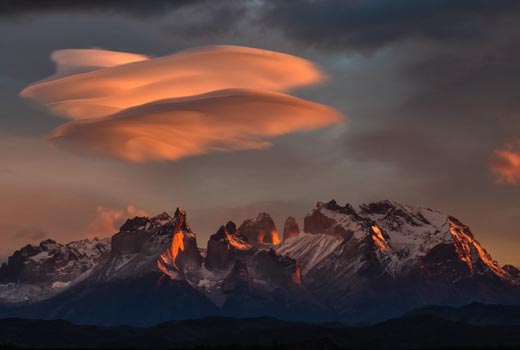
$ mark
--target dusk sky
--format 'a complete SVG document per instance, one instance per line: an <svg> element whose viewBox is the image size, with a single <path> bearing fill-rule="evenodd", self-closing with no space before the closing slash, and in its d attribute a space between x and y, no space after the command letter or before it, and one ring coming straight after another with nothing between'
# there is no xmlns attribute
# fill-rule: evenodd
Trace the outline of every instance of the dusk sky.
<svg viewBox="0 0 520 350"><path fill-rule="evenodd" d="M296 217L300 225L318 200L358 204L385 199L447 212L471 227L477 238L501 264L520 264L520 230L517 222L520 215L520 2L512 0L410 1L158 1L3 1L0 5L0 194L0 256L5 257L23 245L50 238L63 242L96 236L111 236L128 216L155 214L184 207L201 246L228 219L240 223L262 211L272 214L280 231L288 214Z"/></svg>

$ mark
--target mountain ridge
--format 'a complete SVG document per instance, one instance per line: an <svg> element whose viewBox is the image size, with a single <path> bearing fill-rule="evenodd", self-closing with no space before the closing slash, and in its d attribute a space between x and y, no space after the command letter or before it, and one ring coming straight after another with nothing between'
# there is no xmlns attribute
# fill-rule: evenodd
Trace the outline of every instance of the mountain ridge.
<svg viewBox="0 0 520 350"><path fill-rule="evenodd" d="M120 324L148 325L171 319L217 315L240 317L271 316L289 320L376 322L428 304L459 305L469 302L496 302L518 304L520 289L515 267L500 267L478 242L469 228L454 217L434 210L404 205L387 200L354 206L349 204L342 206L333 200L328 202L318 202L312 212L306 215L301 233L295 218L288 217L284 226L284 241L280 242L275 224L269 214L261 213L255 218L246 220L239 227L233 222L224 223L209 239L205 250L198 248L195 234L188 223L186 211L178 208L172 217L165 212L153 217L137 217L127 220L109 242L97 240L101 254L89 260L87 276L56 288L50 288L58 279L42 282L21 277L51 274L65 263L51 255L34 261L34 257L50 250L26 248L26 254L16 253L0 269L0 316L15 316L69 319L79 323L106 324ZM73 267L86 265L81 258L66 262ZM118 316L118 310L127 310L127 319ZM177 301L168 300L168 293L179 296ZM21 272L13 274L14 266L22 266ZM120 296L114 300L110 293ZM18 294L18 299L8 298ZM107 305L109 299L115 306Z"/></svg>

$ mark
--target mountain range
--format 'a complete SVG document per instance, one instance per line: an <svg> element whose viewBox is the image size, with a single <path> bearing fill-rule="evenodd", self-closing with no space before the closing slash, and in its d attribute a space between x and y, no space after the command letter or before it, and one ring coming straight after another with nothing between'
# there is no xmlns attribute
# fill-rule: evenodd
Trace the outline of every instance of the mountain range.
<svg viewBox="0 0 520 350"><path fill-rule="evenodd" d="M38 245L28 245L13 253L0 268L0 318L12 317L68 320L77 324L149 326L167 321L213 316L241 318L267 316L289 321L323 322L336 321L358 324L372 323L395 317L415 309L432 305L458 306L476 302L513 305L520 302L520 272L513 265L500 266L481 245L468 227L452 216L430 209L404 205L388 200L355 206L349 204L342 206L333 201L320 203L304 218L302 231L294 217L288 217L280 234L269 213L261 213L255 218L247 219L239 226L232 222L224 223L209 239L205 248L199 248L196 236L188 223L186 210L178 208L172 216L165 212L153 217L135 217L126 221L111 239L90 239L63 244L50 240L43 241Z"/></svg>

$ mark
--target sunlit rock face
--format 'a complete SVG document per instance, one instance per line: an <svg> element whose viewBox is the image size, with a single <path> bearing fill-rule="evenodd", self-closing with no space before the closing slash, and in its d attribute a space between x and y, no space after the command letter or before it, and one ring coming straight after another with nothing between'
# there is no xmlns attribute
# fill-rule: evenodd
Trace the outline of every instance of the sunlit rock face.
<svg viewBox="0 0 520 350"><path fill-rule="evenodd" d="M210 237L208 241L205 265L209 270L222 269L227 267L238 259L249 254L254 247L248 242L246 237L238 233L236 226L233 222L229 221L226 225L222 225L216 233Z"/></svg>
<svg viewBox="0 0 520 350"><path fill-rule="evenodd" d="M112 237L112 255L117 259L124 261L128 259L135 260L128 255L140 254L142 258L140 262L134 261L141 267L150 264L144 262L150 260L152 264L148 270L158 269L173 279L184 279L189 274L199 270L203 259L197 247L196 236L187 222L186 212L178 207L173 217L166 213L160 214L153 218L143 217L137 217L127 220L122 226L119 232ZM156 260L154 265L152 260Z"/></svg>
<svg viewBox="0 0 520 350"><path fill-rule="evenodd" d="M200 268L202 263L202 257L198 249L195 234L189 225L186 220L186 211L177 207L174 218L171 222L171 229L173 233L170 247L166 251L162 253L157 262L159 269L173 279L183 279L187 277L191 274L196 274Z"/></svg>
<svg viewBox="0 0 520 350"><path fill-rule="evenodd" d="M280 243L280 241L276 227L274 222L270 215L266 213L262 212L254 219L246 219L238 229L238 232L247 238L250 243L257 247L260 247L266 245L276 245Z"/></svg>
<svg viewBox="0 0 520 350"><path fill-rule="evenodd" d="M150 273L163 273L173 279L183 280L186 276L199 269L202 262L202 258L196 244L196 237L186 220L186 212L178 207L173 217L164 212L154 217L136 217L128 220L121 226L120 231L112 237L112 249L110 258L103 265L94 277L100 281L110 281L116 279L132 278Z"/></svg>
<svg viewBox="0 0 520 350"><path fill-rule="evenodd" d="M300 231L297 223L295 218L291 216L289 216L286 220L284 224L283 238L284 242L286 239L294 237L298 235Z"/></svg>

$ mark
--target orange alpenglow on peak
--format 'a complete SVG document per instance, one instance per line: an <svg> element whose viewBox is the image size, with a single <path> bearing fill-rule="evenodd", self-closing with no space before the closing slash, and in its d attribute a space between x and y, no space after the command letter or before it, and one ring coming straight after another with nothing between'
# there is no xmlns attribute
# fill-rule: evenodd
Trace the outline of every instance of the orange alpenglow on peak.
<svg viewBox="0 0 520 350"><path fill-rule="evenodd" d="M386 251L390 249L390 247L381 230L379 227L374 225L371 228L373 232L372 237L373 241L378 247L381 251Z"/></svg>
<svg viewBox="0 0 520 350"><path fill-rule="evenodd" d="M238 229L238 232L247 238L250 243L255 246L273 245L277 245L281 242L274 222L270 215L262 212L254 219L246 219Z"/></svg>
<svg viewBox="0 0 520 350"><path fill-rule="evenodd" d="M449 225L449 230L452 235L455 246L456 252L460 259L467 264L470 271L472 274L474 271L474 265L473 252L476 252L476 254L485 265L497 275L503 278L508 278L508 274L497 262L493 260L491 256L481 245L481 244L474 239L473 235L468 227L464 225L454 218L450 217L448 221Z"/></svg>
<svg viewBox="0 0 520 350"><path fill-rule="evenodd" d="M198 249L195 236L186 220L186 211L181 208L177 208L173 219L174 223L170 246L160 255L157 261L157 266L161 271L172 279L184 279L186 272L199 269L202 261L202 258Z"/></svg>

